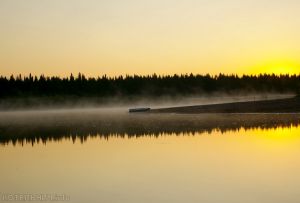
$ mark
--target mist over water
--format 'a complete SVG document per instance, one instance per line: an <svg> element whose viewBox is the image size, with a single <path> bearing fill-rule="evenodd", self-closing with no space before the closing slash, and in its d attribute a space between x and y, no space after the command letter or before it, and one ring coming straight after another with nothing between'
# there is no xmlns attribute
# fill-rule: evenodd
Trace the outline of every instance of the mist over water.
<svg viewBox="0 0 300 203"><path fill-rule="evenodd" d="M163 134L177 135L184 134L182 135L209 133L216 131L223 132L256 129L275 129L284 127L288 128L300 126L300 114L231 114L201 114L197 115L191 114L153 114L143 113L131 114L122 109L113 109L113 112L106 109L80 109L74 110L37 111L5 112L1 113L0 122L0 143L5 145L10 144L23 144L28 142L32 144L40 142L46 143L51 140L60 141L66 139L79 140L83 142L89 137L98 137L108 139L113 137L130 138L134 138L151 136L158 137Z"/></svg>
<svg viewBox="0 0 300 203"><path fill-rule="evenodd" d="M214 104L235 102L252 101L266 100L290 98L296 95L294 94L242 94L230 95L222 93L217 94L186 96L162 96L157 98L147 97L134 97L130 98L124 97L117 97L101 99L93 98L67 98L62 101L57 101L53 98L48 100L44 98L28 98L12 100L0 100L0 112L19 111L47 111L52 110L56 111L58 110L63 111L68 110L77 111L81 110L88 111L104 111L114 112L118 111L122 112L129 108L142 107L160 108L169 107L187 106L198 105Z"/></svg>
<svg viewBox="0 0 300 203"><path fill-rule="evenodd" d="M214 94L214 95L187 97L188 98L182 97L176 97L172 99L168 98L155 101L148 101L149 105L155 108L173 107L184 106L202 105L226 103L237 102L253 101L268 100L279 99L290 98L296 95L294 94L244 94L230 95L222 93L218 93L220 94ZM146 101L140 101L138 104L146 103L148 102Z"/></svg>

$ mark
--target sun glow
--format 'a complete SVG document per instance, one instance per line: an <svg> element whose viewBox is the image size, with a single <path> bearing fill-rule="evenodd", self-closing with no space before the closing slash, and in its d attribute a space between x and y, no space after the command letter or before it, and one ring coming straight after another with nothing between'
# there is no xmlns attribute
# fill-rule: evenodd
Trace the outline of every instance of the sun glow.
<svg viewBox="0 0 300 203"><path fill-rule="evenodd" d="M269 73L273 73L277 75L284 74L297 74L296 68L285 66L275 66L273 67L267 68L267 71L265 72Z"/></svg>
<svg viewBox="0 0 300 203"><path fill-rule="evenodd" d="M283 74L291 74L289 75L295 74L299 74L300 72L300 64L297 63L297 62L285 60L280 61L278 60L273 60L275 61L271 61L263 63L262 63L256 66L256 68L253 68L253 72L256 74L260 74L260 73L264 74L265 73L270 74L274 74L278 75Z"/></svg>

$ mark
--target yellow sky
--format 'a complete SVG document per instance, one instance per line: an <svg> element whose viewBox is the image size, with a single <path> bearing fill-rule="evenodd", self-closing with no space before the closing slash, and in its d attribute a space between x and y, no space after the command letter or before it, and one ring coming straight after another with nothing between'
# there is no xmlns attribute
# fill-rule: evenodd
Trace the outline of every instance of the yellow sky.
<svg viewBox="0 0 300 203"><path fill-rule="evenodd" d="M197 73L202 74L235 73L239 74L278 73L300 73L300 0L188 0L184 1L174 0L83 0L0 0L0 75L19 74L41 74L66 76L72 73L83 72L87 75L92 76L106 74L110 75L131 74L152 74Z"/></svg>

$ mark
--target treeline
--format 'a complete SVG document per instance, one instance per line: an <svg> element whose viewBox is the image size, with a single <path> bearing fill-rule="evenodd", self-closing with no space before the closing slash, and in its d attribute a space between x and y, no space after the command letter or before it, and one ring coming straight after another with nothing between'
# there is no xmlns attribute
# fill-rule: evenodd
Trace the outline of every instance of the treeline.
<svg viewBox="0 0 300 203"><path fill-rule="evenodd" d="M220 74L215 76L209 75L195 75L191 74L179 75L171 75L162 76L154 74L153 75L141 76L136 75L130 76L107 77L106 75L95 78L91 77L87 78L84 74L79 73L75 78L72 74L68 77L61 78L59 77L47 77L43 75L39 76L20 76L22 75L8 77L0 76L0 98L40 97L55 96L97 97L132 96L151 96L205 94L221 92L227 93L244 92L257 92L300 93L300 75L277 75L273 74L245 75L241 76Z"/></svg>

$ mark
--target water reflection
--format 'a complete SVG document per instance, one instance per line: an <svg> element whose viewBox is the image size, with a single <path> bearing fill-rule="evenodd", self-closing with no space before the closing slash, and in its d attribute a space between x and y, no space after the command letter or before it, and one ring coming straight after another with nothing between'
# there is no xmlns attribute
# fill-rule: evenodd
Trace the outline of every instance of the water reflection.
<svg viewBox="0 0 300 203"><path fill-rule="evenodd" d="M33 144L41 142L46 144L49 141L59 141L63 139L71 139L75 142L77 140L84 142L90 137L97 137L108 139L111 137L125 137L134 138L142 136L150 136L157 137L163 134L173 134L177 135L182 134L210 133L215 130L222 132L231 131L238 131L242 129L248 130L257 128L262 129L272 129L276 128L298 126L300 123L300 114L216 114L188 115L166 114L162 115L156 114L131 114L116 112L106 113L108 112L86 111L73 111L69 112L32 112L10 113L4 113L0 114L0 144L5 145L11 143L14 145L18 144L31 143Z"/></svg>
<svg viewBox="0 0 300 203"><path fill-rule="evenodd" d="M32 140L34 147L29 144L0 146L1 171L0 176L0 190L2 194L64 194L70 197L70 202L92 202L157 203L202 202L217 203L221 202L230 203L277 203L282 202L293 203L300 202L299 192L300 182L300 127L260 130L246 130L221 132L213 131L209 133L191 135L182 132L178 137L173 134L160 134L155 138L141 134L138 139L129 139L126 134L116 136L106 136L107 140L100 140L101 134L88 138L89 127L93 129L93 119L86 120L71 118L67 120L56 115L55 119L48 117L30 118L26 116L26 122L19 120L3 119L0 129L31 136L30 132L41 133L36 135L36 139L42 136L47 145ZM208 130L220 127L225 131L231 128L238 129L240 125L257 128L277 128L285 125L289 126L297 123L297 117L281 115L250 115L238 116L226 115L218 117L204 116L200 117L180 117L174 116L156 119L150 124L142 122L144 118L135 116L130 118L133 126L125 126L130 129L141 123L155 132L157 127L167 129L173 126L178 132L201 129ZM58 142L48 140L70 138L73 132L77 133L82 129L88 129L81 137L79 133L77 138L83 138L84 144L65 139ZM53 128L53 124L64 130L54 136L42 134ZM104 128L101 122L101 129L96 126L99 130L106 129L108 133L122 129L125 121L118 124L118 128L108 127ZM174 123L170 126L166 125L171 118L184 123ZM10 129L5 128L9 123L13 124ZM111 119L109 123L117 124ZM124 115L124 120L129 119ZM13 139L7 139L8 143ZM140 131L146 132L146 129Z"/></svg>

